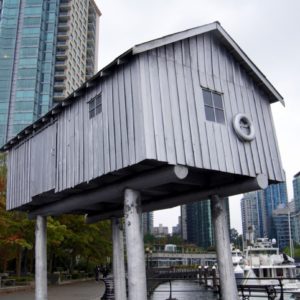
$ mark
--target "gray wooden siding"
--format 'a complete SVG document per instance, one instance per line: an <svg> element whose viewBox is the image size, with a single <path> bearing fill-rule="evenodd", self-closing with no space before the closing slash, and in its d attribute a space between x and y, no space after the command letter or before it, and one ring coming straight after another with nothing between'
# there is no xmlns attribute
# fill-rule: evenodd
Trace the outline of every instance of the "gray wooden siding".
<svg viewBox="0 0 300 300"><path fill-rule="evenodd" d="M56 123L54 123L21 144L10 150L8 157L8 166L7 208L10 209L23 205L31 201L32 197L55 188L56 151Z"/></svg>
<svg viewBox="0 0 300 300"><path fill-rule="evenodd" d="M139 58L144 117L145 140L147 158L155 159L173 164L182 164L194 167L250 176L262 173L267 174L270 180L284 180L272 118L269 100L253 82L251 78L234 58L210 33L201 35L142 53ZM206 121L203 102L202 87L222 93L225 112L226 125ZM238 113L245 113L253 120L256 131L256 139L250 143L240 142L232 127L232 118Z"/></svg>
<svg viewBox="0 0 300 300"><path fill-rule="evenodd" d="M269 179L280 181L284 179L274 128L269 100L255 84L243 68L212 34L207 33L148 51L132 57L129 61L113 70L109 75L103 78L57 115L55 122L9 151L8 164L8 208L11 209L30 202L33 196L52 190L58 192L72 188L79 184L137 163L145 159L152 159L168 163L249 176L261 173L267 174ZM222 93L226 121L225 125L206 121L203 100L202 87ZM250 116L254 123L256 131L256 139L250 143L241 142L237 137L232 127L232 117L238 113L245 113ZM101 92L102 94L102 112L90 120L88 101Z"/></svg>
<svg viewBox="0 0 300 300"><path fill-rule="evenodd" d="M121 67L111 76L109 76L94 88L90 88L79 100L65 109L58 117L58 159L56 181L56 191L61 191L75 186L83 182L87 182L100 176L126 167L135 164L145 158L144 148L141 107L140 102L140 90L138 66L136 62ZM90 119L88 109L88 101L101 92L102 94L102 113Z"/></svg>

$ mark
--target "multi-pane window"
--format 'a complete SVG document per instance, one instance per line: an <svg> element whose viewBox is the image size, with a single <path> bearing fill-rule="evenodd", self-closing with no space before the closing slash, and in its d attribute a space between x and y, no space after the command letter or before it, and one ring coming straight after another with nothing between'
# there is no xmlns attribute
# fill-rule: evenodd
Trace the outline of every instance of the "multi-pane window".
<svg viewBox="0 0 300 300"><path fill-rule="evenodd" d="M102 112L102 94L100 93L97 95L89 101L89 118L93 118L94 117Z"/></svg>
<svg viewBox="0 0 300 300"><path fill-rule="evenodd" d="M206 120L223 124L225 124L225 116L223 103L221 94L218 93L210 90L204 89L203 88L203 93L205 112Z"/></svg>

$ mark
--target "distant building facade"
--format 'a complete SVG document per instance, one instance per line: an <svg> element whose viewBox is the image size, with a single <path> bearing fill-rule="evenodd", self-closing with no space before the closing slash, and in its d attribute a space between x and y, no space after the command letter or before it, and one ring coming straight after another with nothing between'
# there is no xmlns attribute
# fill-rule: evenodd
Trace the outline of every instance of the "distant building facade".
<svg viewBox="0 0 300 300"><path fill-rule="evenodd" d="M283 250L284 248L289 246L290 242L291 225L290 220L290 215L291 215L289 206L283 206L279 205L279 207L273 211L272 216L274 227L276 234L275 239L276 237L277 244L280 250Z"/></svg>
<svg viewBox="0 0 300 300"><path fill-rule="evenodd" d="M288 203L287 190L286 182L281 183L269 185L269 187L263 191L264 195L265 208L266 212L266 219L267 237L272 238L276 236L277 235L275 227L273 221L273 211L277 209L279 207L283 207L281 208L287 207Z"/></svg>
<svg viewBox="0 0 300 300"><path fill-rule="evenodd" d="M166 236L169 234L169 230L168 227L164 226L161 224L160 223L158 227L153 227L153 231L152 234L157 237L161 237Z"/></svg>
<svg viewBox="0 0 300 300"><path fill-rule="evenodd" d="M200 247L205 248L205 249L214 246L215 243L214 238L214 232L211 215L211 209L210 200L205 200L185 205L181 210L183 212L182 217L183 228L186 227L186 239L189 243L193 243ZM225 198L228 215L229 217L229 199ZM230 220L228 220L228 233L229 235L230 224Z"/></svg>
<svg viewBox="0 0 300 300"><path fill-rule="evenodd" d="M293 189L295 205L295 211L300 211L300 172L298 172L298 173L294 175L293 182Z"/></svg>
<svg viewBox="0 0 300 300"><path fill-rule="evenodd" d="M293 241L298 244L300 244L300 172L298 172L298 173L294 175L293 182L294 208L294 210L291 216L292 222L292 231Z"/></svg>
<svg viewBox="0 0 300 300"><path fill-rule="evenodd" d="M0 145L14 136L20 131L46 113L56 102L64 99L95 73L97 66L98 28L100 12L93 0L0 0L0 121Z"/></svg>
<svg viewBox="0 0 300 300"><path fill-rule="evenodd" d="M181 236L184 241L187 241L187 212L186 205L182 205L181 208Z"/></svg>
<svg viewBox="0 0 300 300"><path fill-rule="evenodd" d="M179 216L178 219L178 223L177 225L172 227L172 235L177 235L181 236L181 230L182 232L181 228L181 224L182 224L181 220L181 216Z"/></svg>
<svg viewBox="0 0 300 300"><path fill-rule="evenodd" d="M153 231L153 212L147 212L142 214L142 220L143 232L144 236L146 234L151 234Z"/></svg>
<svg viewBox="0 0 300 300"><path fill-rule="evenodd" d="M275 220L273 216L274 211L279 208L283 209L288 207L288 202L286 182L281 183L269 185L267 189L244 194L244 196L241 200L241 208L242 218L243 232L244 240L247 240L247 231L250 225L254 227L254 238L261 237L276 238L277 236L276 228L280 228L280 221L283 222L282 226L285 226L285 220L281 219L281 214L276 214L276 227L275 224Z"/></svg>
<svg viewBox="0 0 300 300"><path fill-rule="evenodd" d="M252 233L254 234L253 238L255 239L259 237L262 237L266 235L266 227L263 221L264 219L265 211L263 199L263 195L262 190L258 192L254 192L246 193L241 200L242 227L243 232L244 240L249 240L249 228L255 231Z"/></svg>

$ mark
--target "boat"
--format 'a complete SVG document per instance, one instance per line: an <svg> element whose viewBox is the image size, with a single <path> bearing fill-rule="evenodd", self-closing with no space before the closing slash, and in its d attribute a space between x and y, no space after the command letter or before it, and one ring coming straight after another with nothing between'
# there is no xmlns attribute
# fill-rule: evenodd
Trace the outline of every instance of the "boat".
<svg viewBox="0 0 300 300"><path fill-rule="evenodd" d="M294 259L284 253L280 253L278 248L273 245L277 242L266 238L258 238L252 245L247 247L244 251L244 258L242 262L235 267L236 278L239 278L238 283L244 286L259 287L264 287L268 286L274 288L279 296L283 289L285 295L288 293L300 292L300 283L296 276L296 265ZM239 276L242 272L244 276ZM284 299L289 299L287 295Z"/></svg>

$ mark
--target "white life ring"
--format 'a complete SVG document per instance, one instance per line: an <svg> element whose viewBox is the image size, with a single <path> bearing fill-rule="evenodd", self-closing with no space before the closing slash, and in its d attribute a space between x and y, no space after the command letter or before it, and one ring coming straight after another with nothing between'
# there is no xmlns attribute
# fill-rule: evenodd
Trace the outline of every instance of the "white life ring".
<svg viewBox="0 0 300 300"><path fill-rule="evenodd" d="M234 116L233 121L232 120L234 130L238 137L243 141L249 142L253 140L255 137L255 131L254 126L252 121L246 114L238 113L238 114ZM245 131L244 128L248 128L247 129L248 132Z"/></svg>

